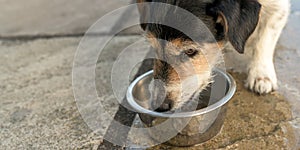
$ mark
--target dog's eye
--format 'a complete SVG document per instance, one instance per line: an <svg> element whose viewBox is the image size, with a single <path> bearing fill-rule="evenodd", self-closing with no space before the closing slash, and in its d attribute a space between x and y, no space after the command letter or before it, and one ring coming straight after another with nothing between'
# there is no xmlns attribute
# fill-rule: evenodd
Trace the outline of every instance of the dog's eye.
<svg viewBox="0 0 300 150"><path fill-rule="evenodd" d="M193 49L188 49L187 51L186 49L184 53L190 57L191 57L197 54L197 50Z"/></svg>

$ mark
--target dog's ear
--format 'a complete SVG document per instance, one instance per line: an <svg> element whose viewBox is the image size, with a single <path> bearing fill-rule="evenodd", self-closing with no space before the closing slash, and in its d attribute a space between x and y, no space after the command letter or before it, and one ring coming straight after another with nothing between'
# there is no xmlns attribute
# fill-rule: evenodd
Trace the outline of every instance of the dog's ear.
<svg viewBox="0 0 300 150"><path fill-rule="evenodd" d="M223 34L225 37L233 46L239 53L243 53L244 51L245 44L249 37L254 31L258 23L260 13L261 5L255 0L217 0L216 2L208 7L208 13L209 13L215 17L216 23L218 25L223 27L222 30Z"/></svg>

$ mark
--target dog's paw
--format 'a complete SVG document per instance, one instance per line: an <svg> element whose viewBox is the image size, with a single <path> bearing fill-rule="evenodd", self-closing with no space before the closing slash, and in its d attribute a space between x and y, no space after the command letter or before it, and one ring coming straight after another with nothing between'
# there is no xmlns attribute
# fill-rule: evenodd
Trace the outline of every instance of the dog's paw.
<svg viewBox="0 0 300 150"><path fill-rule="evenodd" d="M250 68L248 72L248 78L247 78L245 86L250 89L250 90L259 94L265 94L269 93L278 88L277 84L277 80L275 71L273 65L272 66L272 67L255 66Z"/></svg>

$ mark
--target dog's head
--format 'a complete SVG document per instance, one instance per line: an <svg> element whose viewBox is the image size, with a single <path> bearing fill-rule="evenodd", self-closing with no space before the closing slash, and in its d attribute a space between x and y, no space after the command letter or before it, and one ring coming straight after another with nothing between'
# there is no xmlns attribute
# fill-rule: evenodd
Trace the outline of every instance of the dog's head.
<svg viewBox="0 0 300 150"><path fill-rule="evenodd" d="M255 0L138 0L138 4L141 17L141 26L150 42L156 50L156 59L154 65L154 79L156 79L154 83L152 96L155 100L154 107L161 111L165 111L178 109L188 102L198 99L200 93L211 81L211 73L212 69L221 57L221 50L226 42L230 42L238 52L243 53L245 44L247 40L254 30L258 22L260 9L260 4ZM196 21L191 20L187 20L185 15L179 14L175 7L183 8L201 20L205 24L205 28ZM188 34L172 27L157 23L152 23L150 20L158 19L163 22L173 22L180 27L190 28ZM141 2L158 2L177 6L173 7L164 6L158 7L149 3L144 4ZM202 30L209 30L214 39L208 38L203 34Z"/></svg>

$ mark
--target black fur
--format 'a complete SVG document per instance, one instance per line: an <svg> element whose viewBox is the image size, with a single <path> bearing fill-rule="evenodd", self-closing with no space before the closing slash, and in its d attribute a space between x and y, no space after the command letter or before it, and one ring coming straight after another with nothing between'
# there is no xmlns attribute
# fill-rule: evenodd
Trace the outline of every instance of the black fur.
<svg viewBox="0 0 300 150"><path fill-rule="evenodd" d="M261 5L255 0L212 0L210 3L208 0L204 1L200 0L147 0L144 2L158 2L165 3L177 6L187 10L199 18L203 22L213 35L214 39L206 37L202 34L204 29L197 21L191 20L187 20L185 15L178 14L173 8L167 7L161 8L151 7L151 5L144 6L140 9L141 17L141 22L145 22L153 20L162 20L166 23L170 23L178 25L178 27L183 28L187 28L190 30L188 34L189 36L173 28L159 24L153 24L145 23L141 24L141 27L148 32L151 32L156 38L165 40L169 41L173 39L179 38L188 39L197 39L197 42L215 42L214 38L218 41L225 40L229 40L234 47L238 52L243 53L245 44L250 35L253 33L258 22L260 9ZM224 15L227 21L228 32L225 34L224 27L216 23L217 16L221 13ZM176 19L172 18L169 16L176 16Z"/></svg>
<svg viewBox="0 0 300 150"><path fill-rule="evenodd" d="M258 22L261 5L256 1L252 0L218 0L213 3L209 8L208 14L217 16L221 12L225 17L227 21L228 33L226 33L226 37L231 43L238 52L243 53L244 51L245 44L250 35L252 34L256 27Z"/></svg>
<svg viewBox="0 0 300 150"><path fill-rule="evenodd" d="M186 29L186 34L171 27L159 24L153 24L147 23L140 26L145 30L154 34L157 38L169 41L173 39L181 38L186 39L197 39L198 42L202 41L205 42L215 42L215 40L206 36L204 32L202 23L203 22L207 28L216 36L215 24L214 17L206 15L206 9L209 3L204 3L200 1L190 0L152 0L152 2L156 2L165 3L177 6L182 8L190 12L196 16L196 18L199 18L202 22L198 22L197 20L190 20L195 18L189 17L185 14L178 13L175 7L161 6L161 8L156 7L152 7L150 3L144 10L141 14L141 22L147 21L155 21L159 20L163 24L171 24L181 29Z"/></svg>

